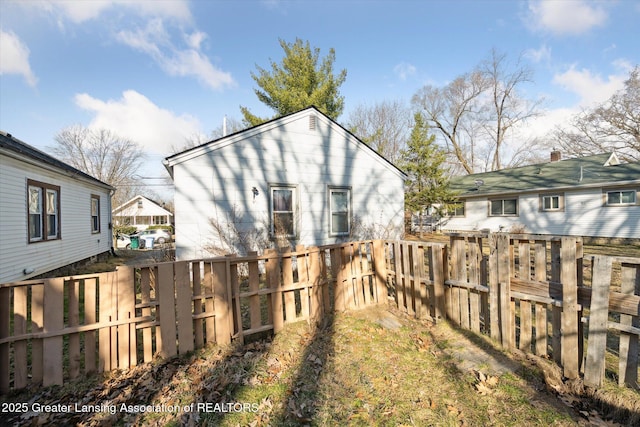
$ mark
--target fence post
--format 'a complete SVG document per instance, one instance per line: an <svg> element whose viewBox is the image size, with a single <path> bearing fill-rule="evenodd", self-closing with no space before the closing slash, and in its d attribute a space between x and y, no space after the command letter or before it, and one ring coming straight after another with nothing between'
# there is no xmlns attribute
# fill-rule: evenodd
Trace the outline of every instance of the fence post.
<svg viewBox="0 0 640 427"><path fill-rule="evenodd" d="M445 267L445 250L444 245L432 245L430 252L431 263L430 268L434 285L435 313L435 319L445 319L446 314L445 313L446 308L445 303L444 273Z"/></svg>
<svg viewBox="0 0 640 427"><path fill-rule="evenodd" d="M280 288L280 260L279 253L273 248L265 250L265 254L268 258L266 262L266 270L268 286L272 291L270 295L271 300L273 327L274 333L278 333L283 329L284 321L283 309L282 292Z"/></svg>
<svg viewBox="0 0 640 427"><path fill-rule="evenodd" d="M185 261L175 262L176 296L176 308L178 340L178 347L181 354L194 350L194 335L192 307L193 305L193 292L190 278L189 263Z"/></svg>
<svg viewBox="0 0 640 427"><path fill-rule="evenodd" d="M584 380L585 384L590 386L597 387L601 385L605 369L605 360L608 320L609 292L611 277L612 261L610 257L598 256L594 256L592 263L592 291L589 320L589 342L585 369Z"/></svg>
<svg viewBox="0 0 640 427"><path fill-rule="evenodd" d="M621 331L620 336L619 365L619 385L625 384L634 389L639 389L637 368L638 364L639 342L638 335L629 334ZM622 274L621 293L628 295L640 294L640 264L632 264L622 263ZM630 326L637 328L640 327L640 318L633 316L624 314L620 316L620 324Z"/></svg>
<svg viewBox="0 0 640 427"><path fill-rule="evenodd" d="M489 297L488 295L489 305L490 335L493 340L497 342L502 342L499 319L499 293L498 270L498 253L497 234L489 233L488 238L490 255L488 261L488 277Z"/></svg>
<svg viewBox="0 0 640 427"><path fill-rule="evenodd" d="M233 330L233 317L232 297L228 292L227 281L228 283L227 270L227 259L220 259L212 260L212 266L211 277L214 296L213 300L215 316L215 339L217 344L222 345L230 344Z"/></svg>
<svg viewBox="0 0 640 427"><path fill-rule="evenodd" d="M563 301L562 306L562 338L561 351L564 376L571 380L579 377L579 348L578 344L579 340L577 290L577 274L576 239L569 237L562 237L561 256L561 272L562 294Z"/></svg>
<svg viewBox="0 0 640 427"><path fill-rule="evenodd" d="M7 287L5 288L0 288L0 338L5 338L9 336L10 330L10 303L11 289ZM9 392L10 388L10 343L0 344L0 394L5 394Z"/></svg>
<svg viewBox="0 0 640 427"><path fill-rule="evenodd" d="M497 237L497 276L499 287L500 326L501 336L501 343L504 348L514 348L514 337L512 325L514 318L511 307L510 284L510 248L509 235L505 233L499 233Z"/></svg>
<svg viewBox="0 0 640 427"><path fill-rule="evenodd" d="M375 240L373 243L374 270L375 276L374 275L375 285L375 296L377 304L387 304L387 275L385 257L385 243L381 240Z"/></svg>
<svg viewBox="0 0 640 427"><path fill-rule="evenodd" d="M175 296L173 263L163 263L158 265L157 295L158 299L158 311L160 324L161 346L158 350L159 355L164 358L175 356L177 353L176 332Z"/></svg>
<svg viewBox="0 0 640 427"><path fill-rule="evenodd" d="M63 328L64 317L64 278L60 278L46 279L44 293L44 328L43 332L56 332ZM43 386L56 385L62 385L63 383L63 349L63 336L55 336L43 339L43 352L44 356L43 377Z"/></svg>

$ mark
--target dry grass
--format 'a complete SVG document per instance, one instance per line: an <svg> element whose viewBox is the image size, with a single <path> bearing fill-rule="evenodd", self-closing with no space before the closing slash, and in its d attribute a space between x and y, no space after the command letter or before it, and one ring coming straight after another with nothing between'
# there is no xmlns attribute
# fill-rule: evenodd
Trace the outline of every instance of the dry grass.
<svg viewBox="0 0 640 427"><path fill-rule="evenodd" d="M338 314L320 327L312 328L304 322L289 325L277 337L240 346L211 346L182 357L139 366L126 372L118 372L61 387L21 392L0 400L4 402L36 402L43 404L114 405L114 415L107 411L88 413L31 413L20 415L0 414L0 425L209 425L213 426L384 425L394 426L405 425L472 426L481 425L588 425L587 418L605 423L594 413L579 414L586 409L574 399L564 403L548 390L540 370L529 360L514 361L480 337L476 337L443 324L435 325L413 320L379 307L358 312ZM516 367L497 373L489 364L477 359L471 370L456 349L460 346L468 348L467 342L498 363ZM194 412L168 411L137 413L122 410L121 405L156 405L161 409L176 405L194 405ZM250 410L215 412L215 403L247 404Z"/></svg>

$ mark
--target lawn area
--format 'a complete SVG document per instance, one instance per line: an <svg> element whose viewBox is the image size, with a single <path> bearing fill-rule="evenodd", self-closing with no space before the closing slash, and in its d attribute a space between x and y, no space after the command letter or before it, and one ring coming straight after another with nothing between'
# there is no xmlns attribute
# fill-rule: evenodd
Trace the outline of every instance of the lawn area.
<svg viewBox="0 0 640 427"><path fill-rule="evenodd" d="M322 326L312 328L305 322L288 325L280 335L241 346L237 344L223 347L213 345L184 356L139 366L128 371L93 377L63 386L17 393L0 399L3 409L10 403L26 404L28 412L19 414L0 413L0 425L209 425L213 426L386 425L448 426L519 425L541 426L612 425L602 420L610 414L599 414L580 399L568 394L559 399L550 382L541 374L540 363L524 357L514 359L491 346L487 340L452 328L443 322L437 325L408 318L389 307L376 307L357 312L337 314ZM53 405L40 413L34 411L38 406Z"/></svg>

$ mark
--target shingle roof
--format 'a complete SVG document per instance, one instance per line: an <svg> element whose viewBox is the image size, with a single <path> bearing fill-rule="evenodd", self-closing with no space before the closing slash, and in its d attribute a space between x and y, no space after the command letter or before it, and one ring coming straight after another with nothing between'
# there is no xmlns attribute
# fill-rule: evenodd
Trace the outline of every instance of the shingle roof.
<svg viewBox="0 0 640 427"><path fill-rule="evenodd" d="M602 154L538 164L484 173L474 174L453 178L451 182L451 188L459 192L458 196L462 198L497 194L539 191L547 189L561 189L587 187L599 185L606 186L627 183L640 183L640 162L617 164L617 157L611 153Z"/></svg>
<svg viewBox="0 0 640 427"><path fill-rule="evenodd" d="M103 182L94 177L71 166L31 146L3 131L0 131L0 148L9 150L28 157L57 168L85 178L110 189L115 189L110 185Z"/></svg>

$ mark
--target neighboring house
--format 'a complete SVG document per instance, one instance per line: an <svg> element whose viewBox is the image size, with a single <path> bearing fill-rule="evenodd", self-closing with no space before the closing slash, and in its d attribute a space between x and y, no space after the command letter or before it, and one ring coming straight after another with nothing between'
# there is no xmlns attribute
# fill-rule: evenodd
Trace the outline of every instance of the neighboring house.
<svg viewBox="0 0 640 427"><path fill-rule="evenodd" d="M404 189L405 174L341 126L312 106L298 112L284 116L168 157L163 161L175 184L175 222L176 258L181 259L206 257L212 254L210 247L221 247L221 239L212 225L229 234L237 230L241 239L261 235L280 242L284 239L290 245L323 245L360 237L382 237L399 238L403 233Z"/></svg>
<svg viewBox="0 0 640 427"><path fill-rule="evenodd" d="M108 252L112 247L111 218L111 196L114 188L5 133L0 130L0 283L21 280L37 275Z"/></svg>
<svg viewBox="0 0 640 427"><path fill-rule="evenodd" d="M476 230L507 231L523 229L527 233L640 239L640 163L621 163L614 153L603 154L562 160L559 152L551 152L551 162L459 177L452 179L452 189L459 191L460 204L442 226L446 230Z"/></svg>
<svg viewBox="0 0 640 427"><path fill-rule="evenodd" d="M142 196L138 195L120 206L116 207L112 212L113 219L115 226L134 226L140 231L145 230L152 225L171 225L173 214L153 201Z"/></svg>

